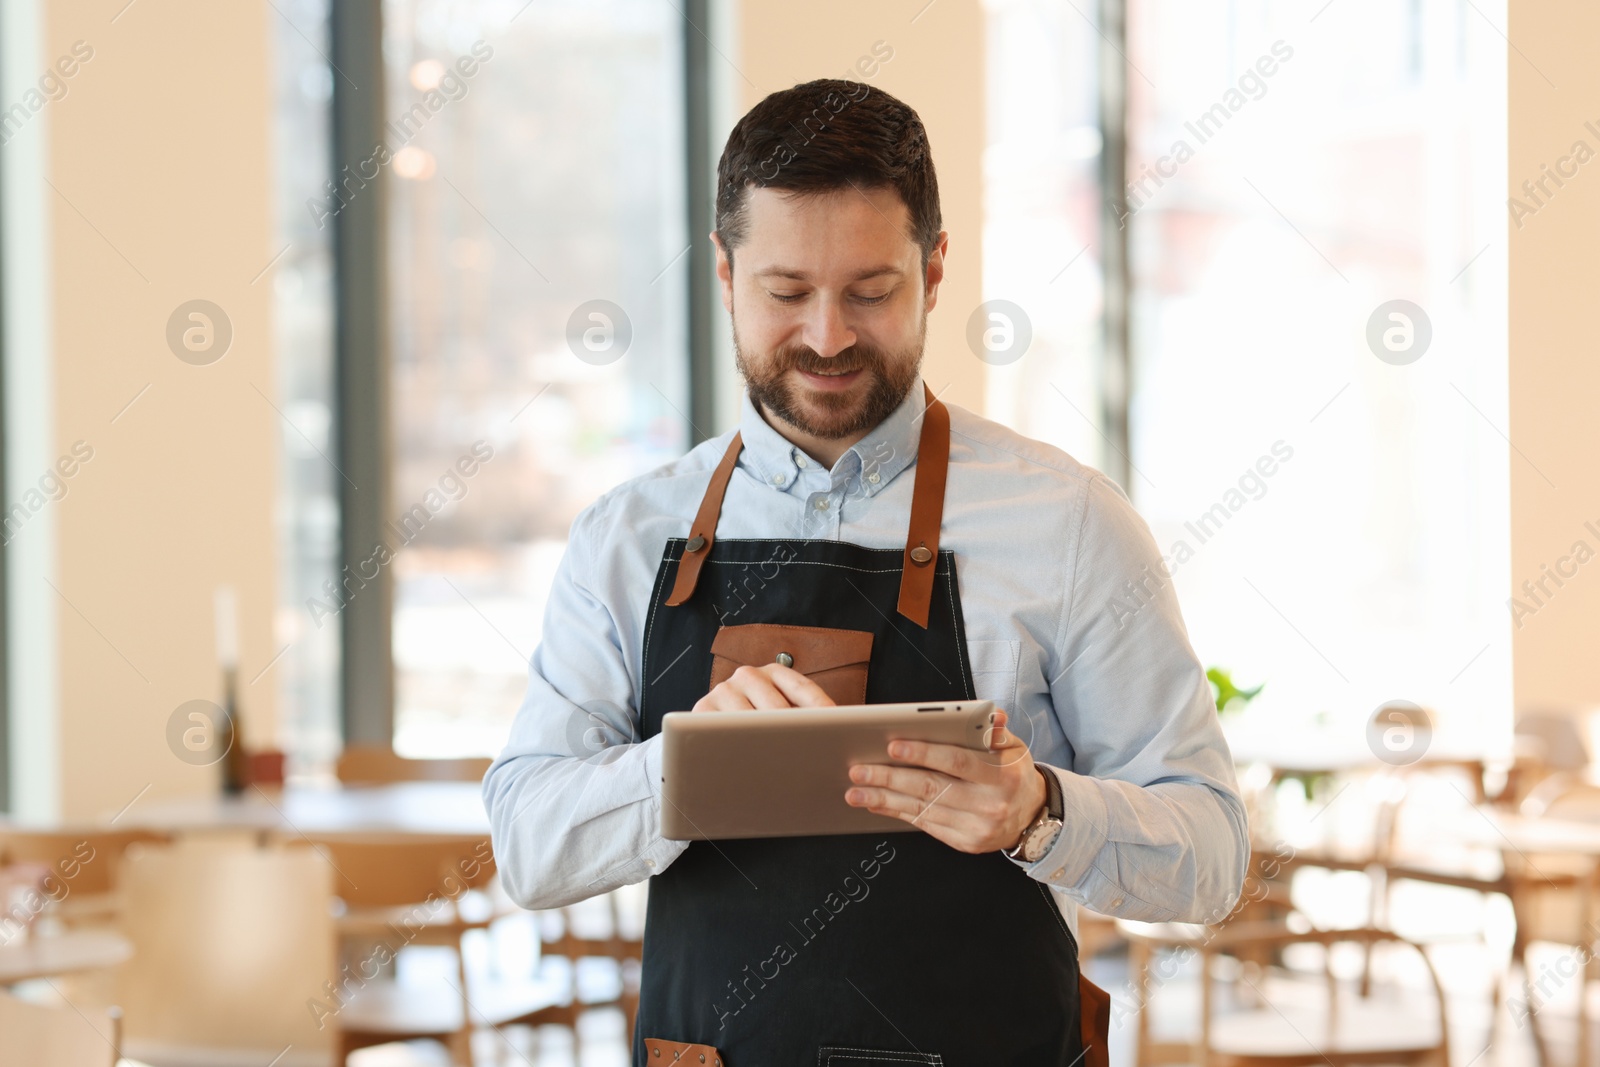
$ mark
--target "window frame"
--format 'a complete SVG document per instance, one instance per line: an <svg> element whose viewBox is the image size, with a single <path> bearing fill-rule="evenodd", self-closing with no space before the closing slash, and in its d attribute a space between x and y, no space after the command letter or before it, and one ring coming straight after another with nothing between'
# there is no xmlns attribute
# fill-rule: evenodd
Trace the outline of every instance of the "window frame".
<svg viewBox="0 0 1600 1067"><path fill-rule="evenodd" d="M347 476L339 481L339 574L341 582L384 536L391 495L391 446L390 345L387 259L387 172L382 170L336 215L334 238L334 417L338 463ZM392 747L395 718L393 642L394 583L389 568L382 568L340 612L339 708L343 743ZM337 184L384 139L383 0L340 0L330 5L331 59L343 76L333 79L331 178ZM685 211L690 235L708 233L712 229L715 191L710 150L712 119L709 28L710 0L685 0L680 38L684 84ZM689 409L684 419L690 445L699 444L716 425L714 324L717 305L710 242L693 240L688 255L690 277L686 290Z"/></svg>

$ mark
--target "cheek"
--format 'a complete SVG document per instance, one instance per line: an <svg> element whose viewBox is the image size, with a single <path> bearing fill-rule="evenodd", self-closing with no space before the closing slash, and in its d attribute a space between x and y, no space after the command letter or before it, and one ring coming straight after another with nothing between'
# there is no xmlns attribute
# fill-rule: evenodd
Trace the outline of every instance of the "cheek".
<svg viewBox="0 0 1600 1067"><path fill-rule="evenodd" d="M775 305L761 293L742 294L735 306L734 323L741 346L748 355L764 355L785 342L798 326L798 317L793 311Z"/></svg>

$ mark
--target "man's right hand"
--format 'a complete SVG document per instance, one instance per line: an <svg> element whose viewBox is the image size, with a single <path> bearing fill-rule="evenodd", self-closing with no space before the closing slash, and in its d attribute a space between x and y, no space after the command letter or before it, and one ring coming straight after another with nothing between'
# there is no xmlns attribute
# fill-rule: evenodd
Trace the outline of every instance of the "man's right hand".
<svg viewBox="0 0 1600 1067"><path fill-rule="evenodd" d="M729 678L716 686L691 709L696 712L830 706L835 703L817 684L798 671L774 662L758 667L743 665L737 668Z"/></svg>

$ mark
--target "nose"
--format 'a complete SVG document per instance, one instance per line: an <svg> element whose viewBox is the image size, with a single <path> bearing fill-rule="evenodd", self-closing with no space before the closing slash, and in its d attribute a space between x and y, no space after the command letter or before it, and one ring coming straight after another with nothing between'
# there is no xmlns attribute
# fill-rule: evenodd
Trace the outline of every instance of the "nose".
<svg viewBox="0 0 1600 1067"><path fill-rule="evenodd" d="M837 299L823 298L812 302L802 328L801 340L821 357L830 358L856 343L856 334L845 318L843 302Z"/></svg>

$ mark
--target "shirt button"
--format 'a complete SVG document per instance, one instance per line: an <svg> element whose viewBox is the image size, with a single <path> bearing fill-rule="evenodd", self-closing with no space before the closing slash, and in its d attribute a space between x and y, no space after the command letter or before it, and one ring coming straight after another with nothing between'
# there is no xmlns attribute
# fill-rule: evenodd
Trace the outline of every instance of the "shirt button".
<svg viewBox="0 0 1600 1067"><path fill-rule="evenodd" d="M656 861L652 859L645 859L645 866L649 869L655 869L656 865Z"/></svg>
<svg viewBox="0 0 1600 1067"><path fill-rule="evenodd" d="M829 505L828 497L818 497L815 502L815 508L820 511L824 511L828 509Z"/></svg>
<svg viewBox="0 0 1600 1067"><path fill-rule="evenodd" d="M870 483L877 484L880 480L880 474L876 471L872 471L867 475L867 479Z"/></svg>
<svg viewBox="0 0 1600 1067"><path fill-rule="evenodd" d="M1112 900L1112 907L1120 907L1124 902L1124 896L1118 896Z"/></svg>
<svg viewBox="0 0 1600 1067"><path fill-rule="evenodd" d="M1065 873L1065 867L1058 869L1051 875L1051 880L1057 880L1063 877Z"/></svg>
<svg viewBox="0 0 1600 1067"><path fill-rule="evenodd" d="M808 467L808 459L803 455L796 454L795 458L795 462L798 467L803 468Z"/></svg>
<svg viewBox="0 0 1600 1067"><path fill-rule="evenodd" d="M771 480L774 485L783 485L786 479L784 475L780 473L772 476Z"/></svg>

